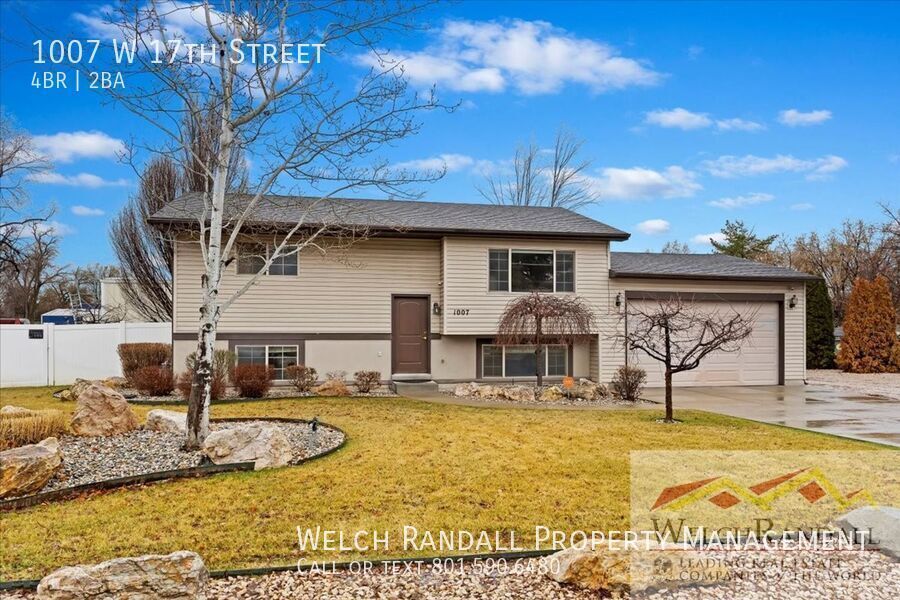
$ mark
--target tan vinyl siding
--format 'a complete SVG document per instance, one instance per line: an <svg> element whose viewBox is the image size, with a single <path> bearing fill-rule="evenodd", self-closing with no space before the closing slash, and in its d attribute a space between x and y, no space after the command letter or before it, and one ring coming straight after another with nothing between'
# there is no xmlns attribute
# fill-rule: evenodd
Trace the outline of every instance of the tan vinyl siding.
<svg viewBox="0 0 900 600"><path fill-rule="evenodd" d="M443 244L444 290L444 335L490 335L495 333L500 316L510 300L519 297L522 293L488 291L488 254L490 249L554 250L575 252L575 294L585 298L597 312L606 311L608 272L609 268L607 242L599 241L533 240L509 238L446 237ZM453 314L458 310L469 310L467 315Z"/></svg>
<svg viewBox="0 0 900 600"><path fill-rule="evenodd" d="M685 293L744 293L783 294L785 299L784 337L785 343L785 356L784 375L785 383L796 383L805 379L805 285L801 282L778 283L774 282L723 282L691 280L610 279L609 296L609 310L603 317L603 330L609 333L601 336L600 372L602 381L610 381L616 368L624 363L623 351L614 340L613 334L620 325L620 313L624 308L616 310L614 297L620 292L625 296L625 291L647 291L662 292L675 291ZM797 306L789 309L789 300L793 295L797 295Z"/></svg>
<svg viewBox="0 0 900 600"><path fill-rule="evenodd" d="M362 241L351 247L346 265L336 261L333 256L323 256L311 249L305 250L300 254L298 276L264 276L228 309L222 317L219 328L221 332L378 333L390 334L391 328L391 294L430 294L433 302L440 299L441 249L439 240L385 238ZM199 244L187 241L176 243L174 329L176 333L196 331L201 301L201 279L204 269ZM221 288L221 298L225 299L250 277L236 274L235 260L229 267ZM439 332L441 327L440 317L432 315L432 331Z"/></svg>

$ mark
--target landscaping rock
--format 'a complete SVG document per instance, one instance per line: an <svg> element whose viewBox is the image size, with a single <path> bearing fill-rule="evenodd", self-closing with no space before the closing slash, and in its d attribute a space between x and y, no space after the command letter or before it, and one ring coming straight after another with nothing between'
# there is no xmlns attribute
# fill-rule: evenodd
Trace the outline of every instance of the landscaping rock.
<svg viewBox="0 0 900 600"><path fill-rule="evenodd" d="M129 387L129 381L124 377L113 376L105 379L99 382L100 384L117 390L124 389Z"/></svg>
<svg viewBox="0 0 900 600"><path fill-rule="evenodd" d="M36 414L36 411L31 410L26 408L11 405L7 405L0 408L0 416L15 417Z"/></svg>
<svg viewBox="0 0 900 600"><path fill-rule="evenodd" d="M867 506L856 509L837 519L835 524L849 535L855 532L867 531L865 542L867 546L871 545L876 547L886 554L896 559L900 559L900 508L885 506Z"/></svg>
<svg viewBox="0 0 900 600"><path fill-rule="evenodd" d="M144 428L153 431L173 433L186 433L186 413L168 410L159 409L155 409L148 412Z"/></svg>
<svg viewBox="0 0 900 600"><path fill-rule="evenodd" d="M535 393L533 387L523 386L512 386L500 388L501 393L501 397L511 401L520 402L534 402L535 398Z"/></svg>
<svg viewBox="0 0 900 600"><path fill-rule="evenodd" d="M23 446L0 452L0 498L15 497L31 494L41 490L61 466L62 456L57 439L50 437L37 444Z"/></svg>
<svg viewBox="0 0 900 600"><path fill-rule="evenodd" d="M545 389L541 394L539 398L540 402L556 402L565 399L566 395L562 388L558 386L552 386Z"/></svg>
<svg viewBox="0 0 900 600"><path fill-rule="evenodd" d="M77 406L72 419L72 430L76 435L89 436L108 436L127 432L136 429L139 425L138 420L132 409L122 395L108 387L92 384L79 395L77 402Z"/></svg>
<svg viewBox="0 0 900 600"><path fill-rule="evenodd" d="M494 398L502 395L502 388L498 386L490 385L483 385L478 387L474 391L474 395L481 398Z"/></svg>
<svg viewBox="0 0 900 600"><path fill-rule="evenodd" d="M179 551L166 555L148 555L114 559L94 565L82 565L60 568L43 578L37 588L37 598L41 600L123 599L138 600L164 599L171 600L205 600L209 573L201 557L193 552Z"/></svg>
<svg viewBox="0 0 900 600"><path fill-rule="evenodd" d="M316 387L312 390L315 395L322 396L350 396L351 392L343 381L336 379L331 379Z"/></svg>
<svg viewBox="0 0 900 600"><path fill-rule="evenodd" d="M594 401L606 397L608 393L605 387L590 380L586 379L581 379L575 387L572 392L575 397L590 401Z"/></svg>
<svg viewBox="0 0 900 600"><path fill-rule="evenodd" d="M88 387L94 383L93 381L78 378L69 388L60 392L57 396L60 400L67 401L76 401L82 392L84 392Z"/></svg>
<svg viewBox="0 0 900 600"><path fill-rule="evenodd" d="M457 385L454 390L454 395L458 397L466 397L472 395L474 395L479 386L476 382L471 382Z"/></svg>
<svg viewBox="0 0 900 600"><path fill-rule="evenodd" d="M288 465L292 458L292 448L285 434L277 426L265 426L258 424L249 424L213 432L208 435L202 446L202 452L215 464L254 462L254 470Z"/></svg>

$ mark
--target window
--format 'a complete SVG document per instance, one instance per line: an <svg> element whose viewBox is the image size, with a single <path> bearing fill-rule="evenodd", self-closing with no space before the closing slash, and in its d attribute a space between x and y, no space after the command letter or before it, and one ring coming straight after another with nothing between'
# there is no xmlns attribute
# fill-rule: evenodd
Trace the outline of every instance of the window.
<svg viewBox="0 0 900 600"><path fill-rule="evenodd" d="M265 264L274 248L263 244L242 244L238 248L237 274L254 275L265 269ZM283 254L273 259L266 274L276 276L298 275L298 254L293 247L287 246L281 251L289 254Z"/></svg>
<svg viewBox="0 0 900 600"><path fill-rule="evenodd" d="M575 253L571 251L490 249L489 254L489 291L535 292L575 292L574 271Z"/></svg>
<svg viewBox="0 0 900 600"><path fill-rule="evenodd" d="M286 371L288 367L298 364L298 346L241 345L236 347L237 364L251 364L268 365L274 369L276 380L284 380L288 379Z"/></svg>
<svg viewBox="0 0 900 600"><path fill-rule="evenodd" d="M519 345L503 346L492 344L482 345L482 377L533 377L535 373L535 346ZM563 345L549 345L544 347L543 359L544 365L543 373L547 376L556 377L566 376L568 369L568 347Z"/></svg>

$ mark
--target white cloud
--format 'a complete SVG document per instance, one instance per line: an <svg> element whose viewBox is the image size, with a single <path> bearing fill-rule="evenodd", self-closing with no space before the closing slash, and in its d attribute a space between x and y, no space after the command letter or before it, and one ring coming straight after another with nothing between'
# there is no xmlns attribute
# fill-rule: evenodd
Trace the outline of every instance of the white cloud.
<svg viewBox="0 0 900 600"><path fill-rule="evenodd" d="M813 209L814 205L811 203L797 203L791 205L789 209L796 211L805 211Z"/></svg>
<svg viewBox="0 0 900 600"><path fill-rule="evenodd" d="M710 238L718 243L722 243L726 240L725 235L721 232L715 232L713 233L699 234L694 236L691 240L693 245L707 246L711 245Z"/></svg>
<svg viewBox="0 0 900 600"><path fill-rule="evenodd" d="M888 161L892 163L900 163L900 153L893 153L895 154L890 154L888 157Z"/></svg>
<svg viewBox="0 0 900 600"><path fill-rule="evenodd" d="M76 205L71 207L71 211L74 215L79 216L101 216L105 214L103 210L98 208L94 208L82 205Z"/></svg>
<svg viewBox="0 0 900 600"><path fill-rule="evenodd" d="M671 110L658 110L647 112L645 119L645 123L667 128L677 128L685 130L689 130L705 128L711 125L713 122L706 113L695 113L679 107Z"/></svg>
<svg viewBox="0 0 900 600"><path fill-rule="evenodd" d="M661 219L649 219L637 224L636 229L642 233L649 235L653 235L665 233L670 230L670 224L668 221Z"/></svg>
<svg viewBox="0 0 900 600"><path fill-rule="evenodd" d="M59 162L69 162L78 158L114 158L125 150L125 145L121 140L111 137L101 131L76 131L71 133L63 132L52 135L34 135L33 141L36 148L52 160Z"/></svg>
<svg viewBox="0 0 900 600"><path fill-rule="evenodd" d="M434 41L421 52L398 52L385 60L402 63L405 74L414 85L429 86L434 84L461 92L499 92L511 87L520 93L530 95L557 93L567 84L581 84L596 93L636 86L648 86L658 84L663 76L642 61L622 56L615 48L599 41L578 37L545 21L514 20L499 22L452 20L433 32ZM382 64L378 56L370 54L359 57L359 62L370 67Z"/></svg>
<svg viewBox="0 0 900 600"><path fill-rule="evenodd" d="M739 118L732 118L728 119L716 120L716 127L721 131L742 131L751 132L765 129L764 125L760 123Z"/></svg>
<svg viewBox="0 0 900 600"><path fill-rule="evenodd" d="M848 166L847 161L839 156L829 155L814 159L798 159L791 155L779 155L770 158L748 155L741 157L726 155L713 160L706 161L702 164L710 174L717 177L728 178L763 175L784 172L795 172L806 173L806 178L810 180L823 179Z"/></svg>
<svg viewBox="0 0 900 600"><path fill-rule="evenodd" d="M688 48L687 52L689 60L695 60L703 54L704 50L702 46L697 45L693 45Z"/></svg>
<svg viewBox="0 0 900 600"><path fill-rule="evenodd" d="M768 202L774 199L773 195L765 193L751 193L746 195L722 198L708 202L708 205L719 208L728 209L733 209Z"/></svg>
<svg viewBox="0 0 900 600"><path fill-rule="evenodd" d="M88 173L79 173L75 175L63 175L59 173L50 171L45 171L28 176L28 180L36 183L43 184L64 185L80 187L96 188L114 186L124 186L131 185L127 179L106 180L96 175Z"/></svg>
<svg viewBox="0 0 900 600"><path fill-rule="evenodd" d="M599 177L585 176L581 179L605 199L621 199L626 200L642 198L668 198L689 197L703 187L695 181L696 174L679 166L669 166L663 172L641 167L626 168L604 168Z"/></svg>
<svg viewBox="0 0 900 600"><path fill-rule="evenodd" d="M35 226L39 233L51 232L59 236L62 236L74 234L76 231L73 227L61 222L53 220L54 221L44 221L36 224ZM25 229L25 233L30 230Z"/></svg>
<svg viewBox="0 0 900 600"><path fill-rule="evenodd" d="M828 110L815 110L807 112L802 112L794 109L780 111L778 119L781 123L791 127L818 125L832 118L832 112Z"/></svg>
<svg viewBox="0 0 900 600"><path fill-rule="evenodd" d="M445 153L435 157L405 161L393 166L397 169L439 171L445 168L448 173L463 170L476 164L475 159L466 155L449 153Z"/></svg>

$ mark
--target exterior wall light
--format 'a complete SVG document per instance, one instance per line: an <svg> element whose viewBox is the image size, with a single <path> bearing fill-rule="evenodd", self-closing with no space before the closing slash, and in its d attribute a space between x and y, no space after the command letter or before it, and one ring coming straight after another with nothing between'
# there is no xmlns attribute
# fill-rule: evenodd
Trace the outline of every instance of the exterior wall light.
<svg viewBox="0 0 900 600"><path fill-rule="evenodd" d="M797 303L797 296L793 294L789 301L789 309L790 307L792 309L796 307Z"/></svg>
<svg viewBox="0 0 900 600"><path fill-rule="evenodd" d="M622 303L622 293L620 292L616 294L615 301L615 306L617 307L621 307Z"/></svg>
<svg viewBox="0 0 900 600"><path fill-rule="evenodd" d="M434 315L440 315L441 313L441 307L439 303L438 302L434 302L432 307L432 311Z"/></svg>

